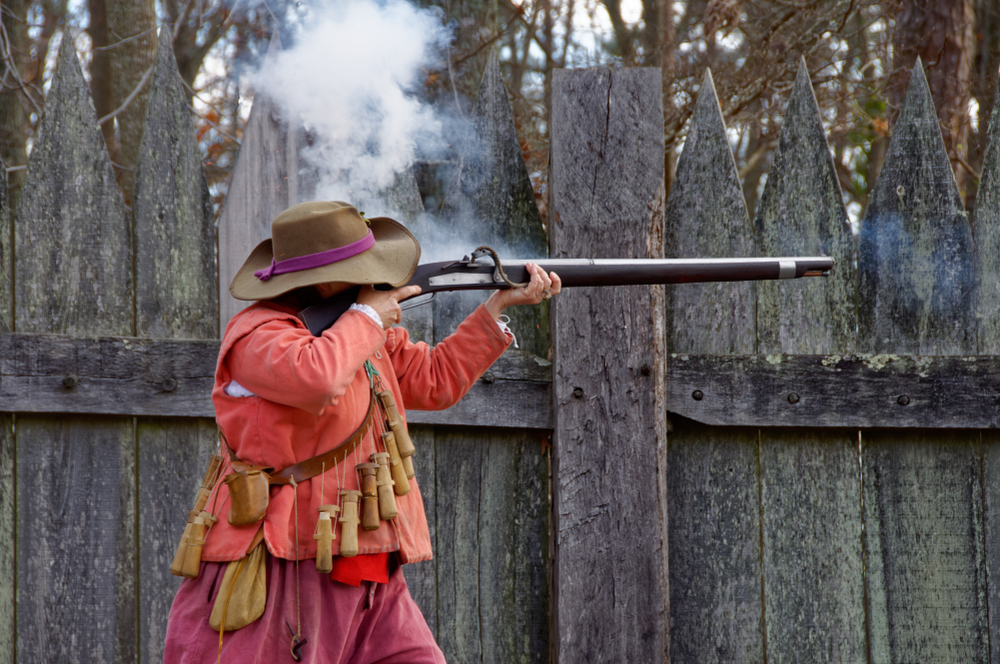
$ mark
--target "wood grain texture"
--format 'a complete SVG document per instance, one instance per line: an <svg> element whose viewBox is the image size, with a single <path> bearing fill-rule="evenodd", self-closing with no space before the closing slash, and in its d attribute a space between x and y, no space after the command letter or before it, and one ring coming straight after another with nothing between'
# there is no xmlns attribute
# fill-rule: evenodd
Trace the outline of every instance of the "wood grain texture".
<svg viewBox="0 0 1000 664"><path fill-rule="evenodd" d="M861 495L857 431L817 432L797 429L786 432L762 430L760 440L762 547L764 583L764 611L768 662L867 662L866 649Z"/></svg>
<svg viewBox="0 0 1000 664"><path fill-rule="evenodd" d="M988 660L981 468L978 434L916 431L902 432L865 432L862 436L869 650L871 660L889 662L936 661L984 662ZM871 202L862 221L859 251L859 349L870 352L971 355L976 352L971 229L959 197L921 64L919 60Z"/></svg>
<svg viewBox="0 0 1000 664"><path fill-rule="evenodd" d="M761 536L758 450L756 430L742 428L719 430L679 418L672 418L673 428L669 440L668 482L670 501L670 661L675 664L688 662L701 664L755 662L764 661L761 567Z"/></svg>
<svg viewBox="0 0 1000 664"><path fill-rule="evenodd" d="M919 59L913 70L906 101L894 130L885 161L862 221L859 238L859 351L874 353L914 353L922 355L958 355L976 351L976 325L974 304L973 247L970 222L960 199L922 66Z"/></svg>
<svg viewBox="0 0 1000 664"><path fill-rule="evenodd" d="M130 662L137 658L135 466L135 432L131 418L45 417L18 416L16 433L17 559L17 652L19 661ZM86 336L134 334L132 233L71 39L63 40L39 135L30 160L15 238L15 329L25 333L58 333Z"/></svg>
<svg viewBox="0 0 1000 664"><path fill-rule="evenodd" d="M864 487L866 566L868 582L868 628L871 661L888 662L938 661L989 662L985 552L984 548L982 467L978 439L963 433L912 433L903 440L891 433L868 432L864 436Z"/></svg>
<svg viewBox="0 0 1000 664"><path fill-rule="evenodd" d="M47 99L39 135L34 144L19 207L15 241L16 330L22 332L100 335L133 335L132 231L96 119L94 108L71 39L61 43L57 67Z"/></svg>
<svg viewBox="0 0 1000 664"><path fill-rule="evenodd" d="M299 155L299 150L305 146L305 133L298 120L283 117L274 102L262 94L256 94L248 119L224 204L218 219L219 257L219 273L218 280L220 292L219 323L220 334L224 331L230 319L249 304L235 299L228 294L229 285L238 270L260 242L271 237L271 222L275 216L292 205L311 199L315 178ZM276 32L266 57L275 57L282 48Z"/></svg>
<svg viewBox="0 0 1000 664"><path fill-rule="evenodd" d="M435 428L430 426L413 425L408 421L408 429L417 451L412 458L415 476L418 481L435 557L431 560L407 565L403 569L410 593L422 613L433 635L438 638L437 563L441 556L448 554L437 548L436 542L437 486L437 474ZM406 413L409 421L412 411Z"/></svg>
<svg viewBox="0 0 1000 664"><path fill-rule="evenodd" d="M484 439L458 430L436 431L435 545L437 565L437 639L449 662L545 662L549 660L548 610L548 487L549 470L539 436L514 432L494 435Z"/></svg>
<svg viewBox="0 0 1000 664"><path fill-rule="evenodd" d="M990 121L988 145L984 158L979 186L976 196L975 217L976 262L975 266L976 292L976 311L978 350L980 354L1000 354L1000 317L996 314L1000 306L1000 281L997 277L1000 272L1000 113L993 113ZM998 87L997 99L994 103L993 109L1000 108L1000 87Z"/></svg>
<svg viewBox="0 0 1000 664"><path fill-rule="evenodd" d="M0 274L2 278L0 282L0 332L10 332L13 328L13 259L12 255L13 239L13 221L9 203L8 180L6 169L0 167Z"/></svg>
<svg viewBox="0 0 1000 664"><path fill-rule="evenodd" d="M798 354L851 353L856 341L855 269L854 243L834 166L806 66L802 61L784 117L778 143L754 222L755 238L758 256L829 256L836 261L829 277L820 279L757 283L757 352L771 354L780 352Z"/></svg>
<svg viewBox="0 0 1000 664"><path fill-rule="evenodd" d="M191 114L172 50L169 29L163 28L150 91L146 104L146 121L138 154L134 206L136 248L136 323L138 336L158 338L218 338L215 232L210 198L199 148L194 136Z"/></svg>
<svg viewBox="0 0 1000 664"><path fill-rule="evenodd" d="M55 661L71 663L110 662L120 663L136 661L136 590L135 437L131 420L78 417L44 418L19 415L17 422L17 661Z"/></svg>
<svg viewBox="0 0 1000 664"><path fill-rule="evenodd" d="M706 70L683 152L680 156L665 211L665 256L672 258L730 258L755 256L753 233L710 71ZM751 283L719 283L673 285L666 288L666 312L669 352L686 353L754 353L755 284Z"/></svg>
<svg viewBox="0 0 1000 664"><path fill-rule="evenodd" d="M1000 369L1000 359L994 356L924 357L905 355L671 355L668 367L668 410L703 423L726 426L836 428L840 427L881 428L1000 428L1000 386L996 385Z"/></svg>
<svg viewBox="0 0 1000 664"><path fill-rule="evenodd" d="M219 340L158 340L127 337L78 338L59 335L0 334L0 411L145 415L171 417L214 417L211 394ZM506 352L457 405L444 411L411 411L407 418L411 423L485 427L551 429L551 363L530 354L514 350Z"/></svg>
<svg viewBox="0 0 1000 664"><path fill-rule="evenodd" d="M497 54L493 53L489 58L480 86L469 132L461 146L456 172L448 190L442 209L441 230L450 235L449 245L462 247L452 258L456 259L482 245L493 246L502 258L533 258L547 256L547 241L517 134L512 110L501 73ZM522 349L544 357L548 350L548 308L545 304L534 307L516 307L507 311ZM481 293L474 296L451 295L446 298L472 307L483 299Z"/></svg>
<svg viewBox="0 0 1000 664"><path fill-rule="evenodd" d="M138 484L138 570L140 659L145 662L162 662L168 614L181 579L170 574L170 566L210 456L218 446L217 429L212 419L147 419L139 419L137 426L138 450L137 464Z"/></svg>
<svg viewBox="0 0 1000 664"><path fill-rule="evenodd" d="M558 661L661 661L667 657L668 625L664 491L665 410L663 401L662 300L650 287L627 287L608 292L579 290L566 292L553 301L555 446L556 632ZM664 190L661 81L658 69L594 69L554 71L552 111L550 237L552 257L588 255L598 248L608 257L658 257L662 251Z"/></svg>
<svg viewBox="0 0 1000 664"><path fill-rule="evenodd" d="M1000 662L1000 641L997 637L1000 633L1000 615L996 609L1000 604L1000 433L992 431L982 433L983 473L982 477L984 498L983 507L983 529L987 592L989 650L989 662Z"/></svg>
<svg viewBox="0 0 1000 664"><path fill-rule="evenodd" d="M768 662L866 662L861 496L857 433L842 429L821 431L764 429L760 432L761 510L765 642ZM754 226L759 255L828 255L836 261L831 277L808 284L757 284L757 350L773 360L775 353L833 353L854 348L856 319L853 243L838 182L804 59L800 66ZM812 394L813 381L794 380L795 387L768 392L759 384L754 394L742 393L739 409L753 413L764 393L772 397L771 410L804 416L808 406L812 417L797 417L799 426L810 427L818 420L847 420L863 404L876 403L895 415L885 404L858 394L857 384L843 384L839 393L862 397L852 399L853 411L831 413L831 398Z"/></svg>
<svg viewBox="0 0 1000 664"><path fill-rule="evenodd" d="M0 664L14 664L16 660L16 582L15 565L16 543L16 504L14 416L8 413L0 413Z"/></svg>
<svg viewBox="0 0 1000 664"><path fill-rule="evenodd" d="M739 428L720 433L677 421L671 434L668 455L670 571L670 650L672 662L754 661L764 654L758 452L757 432ZM666 206L665 254L672 257L735 257L755 255L753 233L710 72L705 73L689 133ZM755 292L753 283L716 284L667 286L666 346L680 353L723 354L755 351ZM684 469L699 467L700 475L690 475ZM701 495L707 500L695 505L691 497Z"/></svg>

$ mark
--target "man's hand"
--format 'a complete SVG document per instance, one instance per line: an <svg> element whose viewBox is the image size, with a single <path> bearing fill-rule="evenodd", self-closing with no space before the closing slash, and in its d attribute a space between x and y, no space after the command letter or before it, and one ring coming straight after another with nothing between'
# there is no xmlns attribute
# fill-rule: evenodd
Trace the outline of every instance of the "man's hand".
<svg viewBox="0 0 1000 664"><path fill-rule="evenodd" d="M522 287L495 291L486 302L485 306L488 312L494 319L498 319L503 310L508 306L526 304L536 304L559 293L561 289L561 280L555 272L547 273L535 263L527 263L526 268L531 277L529 283Z"/></svg>
<svg viewBox="0 0 1000 664"><path fill-rule="evenodd" d="M420 286L407 286L387 291L375 290L371 285L362 287L357 299L357 303L370 306L377 312L382 322L383 329L388 329L401 321L402 312L399 302L419 294L421 290Z"/></svg>

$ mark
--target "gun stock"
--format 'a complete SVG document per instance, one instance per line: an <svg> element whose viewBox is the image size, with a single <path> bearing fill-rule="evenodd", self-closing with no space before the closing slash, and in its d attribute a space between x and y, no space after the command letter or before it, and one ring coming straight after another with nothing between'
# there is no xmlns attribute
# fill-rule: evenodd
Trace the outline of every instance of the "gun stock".
<svg viewBox="0 0 1000 664"><path fill-rule="evenodd" d="M780 257L774 258L673 259L517 259L502 261L502 272L515 284L528 281L527 263L534 262L548 272L555 272L561 277L563 288L626 285L694 283L789 279L826 276L833 267L833 259L826 257ZM484 261L464 259L460 261L430 263L419 265L407 285L420 285L421 296L445 291L494 290L512 287L502 278L496 265ZM352 295L335 297L302 310L300 317L315 336L321 335L353 302L357 291L348 291Z"/></svg>

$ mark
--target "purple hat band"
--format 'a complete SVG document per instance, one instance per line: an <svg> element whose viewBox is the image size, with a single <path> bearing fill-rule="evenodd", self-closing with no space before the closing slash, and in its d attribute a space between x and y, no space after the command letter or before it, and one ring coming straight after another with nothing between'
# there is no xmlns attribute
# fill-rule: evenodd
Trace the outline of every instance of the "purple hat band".
<svg viewBox="0 0 1000 664"><path fill-rule="evenodd" d="M291 258L277 262L272 258L271 264L267 269L255 271L255 275L262 281L268 281L272 275L301 271L324 266L355 256L369 249L375 245L375 239L370 229L365 237L348 245L317 253Z"/></svg>

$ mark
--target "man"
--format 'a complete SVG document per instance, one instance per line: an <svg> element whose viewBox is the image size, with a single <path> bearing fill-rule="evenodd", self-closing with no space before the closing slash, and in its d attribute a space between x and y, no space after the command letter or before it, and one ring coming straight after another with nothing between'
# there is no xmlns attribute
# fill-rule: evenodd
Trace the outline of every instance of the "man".
<svg viewBox="0 0 1000 664"><path fill-rule="evenodd" d="M407 453L398 449L405 434L405 408L436 410L454 405L514 339L499 316L508 305L535 304L560 292L560 277L529 263L530 282L521 288L496 291L445 340L433 347L411 341L400 323L400 301L419 294L419 286L404 287L418 264L420 246L406 228L389 218L366 219L351 205L340 202L310 202L291 207L272 221L272 237L254 250L229 287L234 298L258 301L232 319L222 341L213 396L218 424L226 442L227 472L216 483L209 506L213 524L204 541L198 578L184 580L171 609L165 652L166 662L272 662L290 658L307 662L444 662L441 652L406 587L401 565L431 558L430 539L417 479L398 474ZM358 288L354 305L320 336L313 337L296 315L305 305ZM266 508L253 505L254 486L264 486ZM369 483L380 476L377 512ZM375 290L373 284L390 284L395 290ZM391 463L396 483L385 479Z"/></svg>

